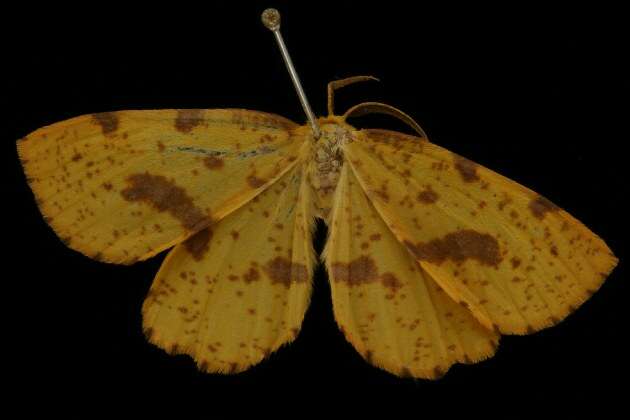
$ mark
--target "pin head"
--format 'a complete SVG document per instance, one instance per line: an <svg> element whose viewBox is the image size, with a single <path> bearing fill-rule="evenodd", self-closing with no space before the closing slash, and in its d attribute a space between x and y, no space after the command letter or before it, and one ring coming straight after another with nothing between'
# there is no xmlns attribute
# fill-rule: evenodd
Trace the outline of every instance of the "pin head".
<svg viewBox="0 0 630 420"><path fill-rule="evenodd" d="M276 31L279 30L281 21L280 14L277 9L271 8L267 8L269 9L264 10L261 16L262 21L265 26L272 31Z"/></svg>

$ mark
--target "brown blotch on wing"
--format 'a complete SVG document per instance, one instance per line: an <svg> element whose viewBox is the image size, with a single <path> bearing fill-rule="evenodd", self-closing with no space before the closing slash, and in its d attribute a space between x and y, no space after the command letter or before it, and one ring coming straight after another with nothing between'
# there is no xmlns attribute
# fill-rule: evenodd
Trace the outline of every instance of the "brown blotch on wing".
<svg viewBox="0 0 630 420"><path fill-rule="evenodd" d="M416 244L406 241L405 244L412 254L419 260L426 261L431 263L440 264L446 259L450 259L459 264L463 263L466 259L474 259L485 265L494 266L498 266L502 259L498 241L492 236L488 234L483 234L471 229L465 229L450 233L441 238L434 239L425 243L421 242Z"/></svg>
<svg viewBox="0 0 630 420"><path fill-rule="evenodd" d="M115 132L118 128L119 124L119 120L117 115L113 112L105 112L99 113L92 114L93 121L100 126L102 131L103 135L109 135Z"/></svg>
<svg viewBox="0 0 630 420"><path fill-rule="evenodd" d="M206 167L211 170L218 170L224 167L224 163L223 159L213 156L206 156L208 157L204 158L203 162Z"/></svg>
<svg viewBox="0 0 630 420"><path fill-rule="evenodd" d="M213 230L209 227L198 232L187 239L184 243L186 249L193 257L196 261L200 261L209 249L209 243L212 238L213 234Z"/></svg>
<svg viewBox="0 0 630 420"><path fill-rule="evenodd" d="M309 276L305 264L293 263L287 259L282 257L277 257L267 262L264 268L265 271L274 284L279 283L283 284L286 288L290 287L291 282L305 282Z"/></svg>
<svg viewBox="0 0 630 420"><path fill-rule="evenodd" d="M547 212L554 212L560 210L560 208L551 202L547 199L539 195L529 203L529 208L534 216L539 219L543 220Z"/></svg>
<svg viewBox="0 0 630 420"><path fill-rule="evenodd" d="M468 183L477 181L480 179L477 173L477 164L463 157L454 154L454 165L457 170L460 174L463 180Z"/></svg>
<svg viewBox="0 0 630 420"><path fill-rule="evenodd" d="M183 110L179 110L174 125L176 130L184 133L188 133L194 128L202 124L203 120L203 110L197 109L185 109Z"/></svg>
<svg viewBox="0 0 630 420"><path fill-rule="evenodd" d="M356 259L348 263L335 262L331 264L331 272L334 282L344 282L351 286L372 282L378 279L378 270L374 261L370 256L361 256Z"/></svg>
<svg viewBox="0 0 630 420"><path fill-rule="evenodd" d="M123 198L128 201L142 201L148 203L160 212L166 211L181 222L184 228L190 231L194 231L207 227L211 221L210 217L195 205L192 199L183 188L176 185L163 176L145 173L141 174L134 174L128 177L127 182L131 185L121 191Z"/></svg>

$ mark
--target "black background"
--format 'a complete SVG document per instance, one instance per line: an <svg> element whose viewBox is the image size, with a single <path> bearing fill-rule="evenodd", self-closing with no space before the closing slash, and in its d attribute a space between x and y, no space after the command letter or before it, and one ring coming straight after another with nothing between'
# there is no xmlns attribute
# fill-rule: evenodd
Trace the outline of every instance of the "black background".
<svg viewBox="0 0 630 420"><path fill-rule="evenodd" d="M5 202L9 272L5 273L5 333L14 356L6 362L21 372L13 389L27 395L50 396L56 405L69 409L81 400L106 406L122 399L152 405L182 393L193 407L206 402L216 408L236 395L243 401L232 408L248 406L247 392L271 395L265 406L278 412L290 395L301 395L307 407L321 407L340 398L350 410L384 403L393 410L404 402L417 406L419 416L427 406L438 405L447 413L457 408L488 413L504 404L513 416L525 408L552 405L565 409L591 404L610 408L625 387L616 381L627 377L626 336L628 291L624 264L627 254L626 220L628 119L629 71L622 58L628 51L618 11L601 8L498 7L412 6L408 3L273 2L152 5L137 9L113 3L49 10L25 10L5 17L17 25L3 36L5 56L2 135ZM316 272L313 298L298 339L249 371L233 376L200 374L187 356L171 356L146 342L141 331L140 306L165 254L128 268L94 262L64 246L42 219L24 179L15 150L15 140L44 125L85 113L131 109L238 107L273 112L303 124L305 119L272 36L260 23L260 11L275 5L283 15L282 31L316 115L325 114L325 87L328 80L367 73L382 80L342 89L337 98L338 113L359 101L376 100L392 104L413 116L435 142L542 193L576 217L605 239L622 261L598 293L557 327L524 337L504 337L496 357L473 366L454 366L441 381L401 379L366 364L344 339L333 321L329 286L323 269ZM387 118L368 117L353 121L356 125L409 130ZM321 225L316 246L321 250L325 231Z"/></svg>

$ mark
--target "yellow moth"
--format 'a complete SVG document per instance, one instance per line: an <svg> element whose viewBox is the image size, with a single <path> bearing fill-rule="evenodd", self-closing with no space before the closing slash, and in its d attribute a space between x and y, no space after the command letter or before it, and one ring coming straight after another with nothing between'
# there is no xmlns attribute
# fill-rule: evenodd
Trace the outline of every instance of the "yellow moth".
<svg viewBox="0 0 630 420"><path fill-rule="evenodd" d="M311 244L315 218L324 219L330 232L323 255L332 290L335 317L346 338L367 361L397 375L436 379L455 363L473 363L493 356L501 334L527 334L557 324L593 294L618 262L604 241L573 217L535 192L428 141L422 129L407 115L383 103L362 103L339 115L333 113L333 94L337 88L374 78L365 75L332 82L328 85L328 117L316 118L312 114L279 32L279 14L269 8L262 17L277 39L310 123L302 126L270 113L236 109L120 111L80 116L36 130L18 142L18 153L40 210L52 228L69 247L99 261L123 264L144 260L170 248L142 308L144 331L151 342L169 352L189 354L204 372L240 373L297 336L309 301L316 258ZM345 119L368 112L388 113L410 124L418 137L385 130L355 129Z"/></svg>

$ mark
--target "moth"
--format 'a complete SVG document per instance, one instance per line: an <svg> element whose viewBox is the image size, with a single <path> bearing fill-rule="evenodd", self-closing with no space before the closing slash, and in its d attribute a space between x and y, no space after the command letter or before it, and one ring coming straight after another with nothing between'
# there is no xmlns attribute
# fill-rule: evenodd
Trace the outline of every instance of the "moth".
<svg viewBox="0 0 630 420"><path fill-rule="evenodd" d="M559 323L597 290L618 262L606 243L575 218L540 195L484 167L432 143L414 119L390 106L373 102L358 104L340 116L334 113L334 90L374 78L362 75L329 83L327 117L313 117L279 33L279 14L267 10L262 20L275 33L310 122L302 126L275 114L241 109L205 109L122 111L85 115L40 128L17 142L18 152L29 184L46 221L67 246L97 261L129 265L170 249L142 306L143 328L148 340L171 354L189 354L203 372L233 373L243 371L297 337L310 297L316 256L311 245L315 219L322 219L330 229L323 257L330 281L335 318L343 334L365 360L396 375L423 378L440 378L454 363L474 363L493 356L502 334L529 334ZM355 129L346 119L369 112L382 112L402 119L416 131L417 136L379 129Z"/></svg>

